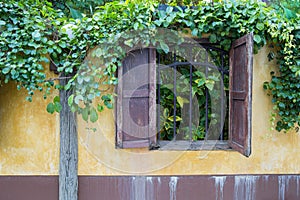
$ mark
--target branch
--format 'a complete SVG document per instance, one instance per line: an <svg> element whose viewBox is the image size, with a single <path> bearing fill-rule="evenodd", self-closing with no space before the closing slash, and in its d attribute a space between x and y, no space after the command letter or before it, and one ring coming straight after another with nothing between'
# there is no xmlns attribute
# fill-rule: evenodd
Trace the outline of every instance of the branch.
<svg viewBox="0 0 300 200"><path fill-rule="evenodd" d="M63 77L51 78L44 81L45 82L53 81L57 80L61 80L73 78L73 76L66 76L68 77Z"/></svg>

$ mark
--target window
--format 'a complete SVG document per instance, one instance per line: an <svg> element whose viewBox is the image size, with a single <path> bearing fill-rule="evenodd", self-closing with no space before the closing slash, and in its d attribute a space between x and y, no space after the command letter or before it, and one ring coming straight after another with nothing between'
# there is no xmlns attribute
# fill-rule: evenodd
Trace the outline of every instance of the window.
<svg viewBox="0 0 300 200"><path fill-rule="evenodd" d="M218 63L212 67L206 54L205 62L196 61L193 63L179 57L175 54L160 54L153 48L132 51L123 61L123 66L118 69L119 83L117 91L118 95L116 112L117 120L116 147L121 148L129 148L148 147L152 149L169 147L166 149L180 149L182 145L186 149L197 150L204 138L206 142L217 140L213 148L227 149L232 148L247 156L251 154L251 109L253 42L251 33L239 39L234 41L228 57L228 53L212 46L204 45L204 47L211 56L212 60ZM214 67L217 68L225 86L227 81L229 99L228 112L222 108L219 114L223 117L228 116L223 125L217 131L211 130L212 135L218 135L212 138L208 136L209 125L214 119L212 110L214 106L211 101L214 95L214 86L219 84L218 80L214 80L214 76L208 77L208 71ZM210 77L213 84L205 86L199 82L204 75L207 81ZM197 68L198 64L205 71L199 72ZM229 59L230 69L226 68L226 63ZM197 83L200 89L195 91ZM168 143L172 140L172 145L164 145ZM196 113L197 108L200 114Z"/></svg>
<svg viewBox="0 0 300 200"><path fill-rule="evenodd" d="M222 141L228 140L228 125L224 126L224 119L226 115L226 97L224 87L228 90L229 80L229 65L228 52L222 50L206 43L200 45L204 48L199 48L199 45L187 44L186 48L189 56L188 60L182 58L175 53L163 54L157 53L157 101L159 106L157 106L158 114L158 138L161 149L186 149L190 150L205 149L211 149L211 145L217 145L216 148L227 149L228 145ZM200 141L205 139L205 143Z"/></svg>

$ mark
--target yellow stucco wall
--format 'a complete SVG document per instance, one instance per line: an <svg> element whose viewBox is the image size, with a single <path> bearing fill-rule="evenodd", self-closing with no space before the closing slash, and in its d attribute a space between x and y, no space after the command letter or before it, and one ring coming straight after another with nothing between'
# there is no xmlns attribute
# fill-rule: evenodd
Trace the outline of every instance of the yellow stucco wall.
<svg viewBox="0 0 300 200"><path fill-rule="evenodd" d="M253 79L252 138L252 153L249 159L236 152L232 151L149 151L144 149L132 150L115 149L114 140L114 128L113 111L107 110L99 115L99 122L86 124L79 119L78 127L79 135L79 175L125 175L139 173L156 175L203 174L255 174L276 173L281 174L300 173L300 135L293 132L285 134L270 130L269 118L272 105L269 98L262 88L262 83L270 78L269 72L274 67L274 63L268 62L266 56L268 52L266 48L262 48L254 57ZM38 97L34 99L34 104L25 101L26 92L17 92L13 83L0 88L0 175L19 174L49 175L58 173L59 133L59 118L57 114L53 115L47 114L46 109L47 102ZM89 128L97 128L96 133Z"/></svg>
<svg viewBox="0 0 300 200"><path fill-rule="evenodd" d="M18 174L23 175L50 174L58 174L59 136L59 114L48 114L46 110L46 106L52 98L43 101L43 94L39 92L36 92L31 103L26 101L27 92L24 90L18 91L15 83L9 83L0 88L0 175Z"/></svg>

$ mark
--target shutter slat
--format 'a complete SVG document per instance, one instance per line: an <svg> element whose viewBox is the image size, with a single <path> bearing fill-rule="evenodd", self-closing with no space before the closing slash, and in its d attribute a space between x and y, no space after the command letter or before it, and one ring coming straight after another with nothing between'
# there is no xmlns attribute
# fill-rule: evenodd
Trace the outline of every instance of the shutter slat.
<svg viewBox="0 0 300 200"><path fill-rule="evenodd" d="M139 50L131 51L127 57L123 60L122 65L118 71L119 78L117 108L117 130L116 143L118 148L133 148L150 147L153 142L153 134L156 135L155 129L156 125L156 118L152 120L152 113L155 108L155 104L153 107L153 99L156 99L156 84L152 84L153 78L156 76L155 71L155 49L143 49Z"/></svg>
<svg viewBox="0 0 300 200"><path fill-rule="evenodd" d="M149 145L149 140L147 139L143 140L137 140L127 141L123 141L123 148L137 148L148 147Z"/></svg>
<svg viewBox="0 0 300 200"><path fill-rule="evenodd" d="M252 76L253 54L253 33L244 36L240 38L233 42L230 52L230 88L229 97L230 101L229 110L229 144L231 148L238 151L248 157L251 153L251 140L252 100Z"/></svg>
<svg viewBox="0 0 300 200"><path fill-rule="evenodd" d="M245 100L247 96L247 93L243 91L232 91L231 94L233 99L240 100Z"/></svg>
<svg viewBox="0 0 300 200"><path fill-rule="evenodd" d="M137 91L131 90L123 90L123 95L125 98L134 97L149 97L149 89L142 89Z"/></svg>

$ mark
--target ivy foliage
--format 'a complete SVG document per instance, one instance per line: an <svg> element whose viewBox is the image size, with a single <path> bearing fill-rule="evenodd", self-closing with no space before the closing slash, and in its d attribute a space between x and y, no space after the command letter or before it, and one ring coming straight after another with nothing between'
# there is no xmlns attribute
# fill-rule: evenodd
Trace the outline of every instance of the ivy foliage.
<svg viewBox="0 0 300 200"><path fill-rule="evenodd" d="M24 3L20 2L6 3L0 2L0 48L1 46L0 57L1 81L5 83L12 80L18 82L18 89L25 88L28 90L28 95L27 100L31 101L31 97L36 89L42 91L45 86L47 88L46 93L48 95L50 87L53 83L45 81L46 77L42 63L49 62L49 58L46 54L59 53L60 48L57 42L56 30L60 23L59 19L60 13L54 10L49 3L37 3L30 6L29 2Z"/></svg>
<svg viewBox="0 0 300 200"><path fill-rule="evenodd" d="M118 1L113 1L93 10L93 15L89 16L82 15L81 19L71 18L54 9L51 3L28 0L22 2L16 1L0 2L0 49L0 75L3 82L18 81L19 88L23 87L28 90L28 101L36 90L42 90L54 84L51 80L47 80L42 63L52 61L61 75L71 75L74 71L78 71L64 88L58 86L59 89L73 89L74 91L68 102L72 110L80 113L85 120L96 121L98 117L98 112L105 108L112 108L114 97L111 93L99 89L99 85L117 85L116 71L127 51L137 45L143 46L152 45L159 46L161 50L167 53L169 49L164 37L160 36L157 28L166 28L184 32L188 28L193 36L201 38L203 34L209 33L210 42L218 44L221 49L229 50L232 41L250 32L254 32L255 51L265 45L270 44L275 47L269 54L270 59L276 58L279 68L278 72L271 73L271 80L265 83L264 87L272 97L274 108L273 123L278 131L292 129L296 124L300 125L300 65L299 48L300 30L300 14L290 9L278 9L259 1L223 1L211 3L188 1L195 7L183 6L166 6L166 9L161 9L158 3L151 1L122 2ZM94 56L102 61L102 65L90 65L84 61L88 53L92 51ZM56 101L52 101L54 106L48 106L51 112L61 110ZM132 30L141 32L138 38L123 33ZM100 99L96 106L92 103L96 98ZM151 40L153 34L157 36L155 40Z"/></svg>
<svg viewBox="0 0 300 200"><path fill-rule="evenodd" d="M270 60L271 58L276 57L279 69L275 72L271 71L271 81L264 83L264 87L272 97L272 100L274 112L272 112L271 120L272 124L278 131L289 130L296 126L296 130L299 131L300 121L300 52L299 48L300 44L300 0L295 1L275 1L273 5L275 14L281 21L273 19L268 23L272 24L270 34L272 38L272 44L279 50L274 53L272 51L269 55Z"/></svg>
<svg viewBox="0 0 300 200"><path fill-rule="evenodd" d="M62 0L48 0L54 5L52 6L56 9L62 10L68 17L76 18L75 19L79 18L80 19L85 15L91 16L94 12L97 7L105 4L105 3L111 1L109 0L66 0L68 1Z"/></svg>

